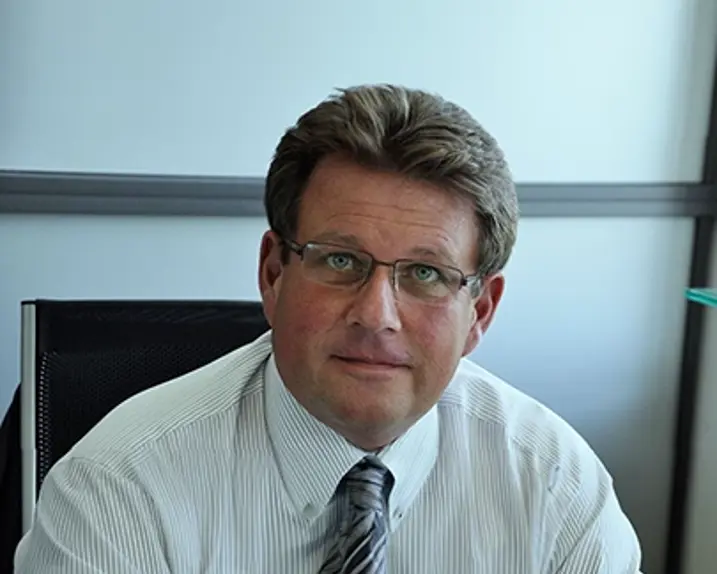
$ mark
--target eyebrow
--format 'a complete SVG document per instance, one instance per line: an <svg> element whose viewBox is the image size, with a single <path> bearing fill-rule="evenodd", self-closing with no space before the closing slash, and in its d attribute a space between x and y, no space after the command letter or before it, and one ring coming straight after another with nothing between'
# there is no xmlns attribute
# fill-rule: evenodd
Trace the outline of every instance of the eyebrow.
<svg viewBox="0 0 717 574"><path fill-rule="evenodd" d="M320 242L331 242L329 243L337 242L360 250L363 249L360 241L356 235L330 231L329 231L318 235L311 241Z"/></svg>
<svg viewBox="0 0 717 574"><path fill-rule="evenodd" d="M458 268L458 265L453 255L446 249L442 247L435 248L430 246L420 245L412 248L409 252L409 257L425 257L434 259L436 263L445 262L444 264ZM313 241L318 242L324 242L344 244L348 247L363 251L365 250L361 241L356 235L332 231L328 231L318 235ZM404 256L399 259L405 259Z"/></svg>

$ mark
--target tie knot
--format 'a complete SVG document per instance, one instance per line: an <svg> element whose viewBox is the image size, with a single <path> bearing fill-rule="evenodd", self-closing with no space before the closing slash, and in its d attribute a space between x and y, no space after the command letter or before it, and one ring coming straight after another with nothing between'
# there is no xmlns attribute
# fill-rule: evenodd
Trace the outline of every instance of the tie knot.
<svg viewBox="0 0 717 574"><path fill-rule="evenodd" d="M350 503L355 506L367 510L382 511L387 502L393 483L393 476L387 468L373 459L365 458L349 470L345 477L345 483Z"/></svg>

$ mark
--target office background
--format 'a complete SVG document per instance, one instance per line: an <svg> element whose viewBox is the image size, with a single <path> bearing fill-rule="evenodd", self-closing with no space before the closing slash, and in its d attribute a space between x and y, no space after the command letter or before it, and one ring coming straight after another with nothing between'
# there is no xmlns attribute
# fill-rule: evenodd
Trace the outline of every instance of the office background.
<svg viewBox="0 0 717 574"><path fill-rule="evenodd" d="M84 1L12 0L0 4L0 170L145 175L262 178L278 138L299 114L337 87L366 82L389 81L436 91L466 106L501 141L517 181L539 195L550 187L603 197L583 184L603 184L613 198L609 208L577 207L571 217L526 210L513 259L507 268L508 289L497 319L473 358L560 413L586 437L613 473L621 498L643 541L646 572L664 572L686 305L682 292L689 282L695 220L689 213L621 209L619 199L643 185L695 187L702 181L717 41L717 4L712 0L605 1L598 3L453 0L442 3L408 1L349 3L313 0L300 3L277 0L261 2L134 0L111 4ZM257 246L266 221L259 215L201 216L201 206L180 214L130 214L29 213L13 201L0 214L0 412L4 412L19 378L19 301L31 298L258 298L256 283ZM700 464L694 489L702 504L717 504L706 481L717 474L717 459L703 433L696 447ZM703 572L714 556L699 513L695 513L688 545L689 572ZM699 426L711 430L717 417L717 379L710 382L711 364L703 363ZM717 346L717 328L708 319L707 340Z"/></svg>

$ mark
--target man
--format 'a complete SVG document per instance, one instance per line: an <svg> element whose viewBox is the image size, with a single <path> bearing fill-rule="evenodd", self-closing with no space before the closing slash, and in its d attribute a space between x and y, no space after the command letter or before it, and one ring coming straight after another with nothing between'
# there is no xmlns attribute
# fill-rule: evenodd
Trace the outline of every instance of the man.
<svg viewBox="0 0 717 574"><path fill-rule="evenodd" d="M271 332L201 369L142 394L119 406L51 470L43 484L32 529L17 548L17 572L66 573L386 573L585 574L638 572L641 553L633 529L620 508L607 472L585 442L559 417L463 357L471 353L492 321L504 289L503 270L514 244L519 213L512 178L498 144L465 110L434 95L394 86L362 86L338 93L302 116L280 141L267 176L265 201L270 227L260 243L259 286Z"/></svg>

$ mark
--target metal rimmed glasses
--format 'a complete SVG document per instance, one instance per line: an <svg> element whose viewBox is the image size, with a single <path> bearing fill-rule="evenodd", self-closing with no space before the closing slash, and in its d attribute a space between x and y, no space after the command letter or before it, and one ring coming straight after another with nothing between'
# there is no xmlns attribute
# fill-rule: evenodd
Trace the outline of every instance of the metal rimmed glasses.
<svg viewBox="0 0 717 574"><path fill-rule="evenodd" d="M390 262L377 260L368 252L330 243L309 242L303 245L291 240L284 239L285 244L300 257L304 273L308 279L321 284L342 288L358 287L366 283L377 266L386 266L392 269L392 285L397 296L405 295L416 301L431 305L444 304L454 298L463 287L473 289L480 281L480 277L476 275L467 276L459 269L442 264L411 259L400 259Z"/></svg>

